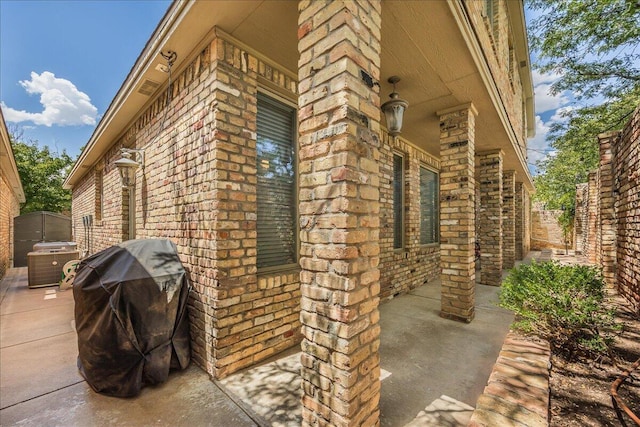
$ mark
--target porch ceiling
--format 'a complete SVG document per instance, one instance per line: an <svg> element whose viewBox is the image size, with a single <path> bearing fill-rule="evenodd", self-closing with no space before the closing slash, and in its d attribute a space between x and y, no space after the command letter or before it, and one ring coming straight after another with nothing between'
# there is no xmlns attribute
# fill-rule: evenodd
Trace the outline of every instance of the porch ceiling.
<svg viewBox="0 0 640 427"><path fill-rule="evenodd" d="M516 170L518 182L527 176L498 112L468 43L465 39L453 12L456 1L410 1L404 2L384 1L382 10L381 102L386 101L393 88L386 80L391 75L398 75L403 79L396 87L401 96L409 102L405 117L402 136L432 154L439 156L439 119L435 112L467 103L472 101L478 112L476 120L475 151L501 149L505 152L503 168L507 170Z"/></svg>
<svg viewBox="0 0 640 427"><path fill-rule="evenodd" d="M439 157L439 122L435 112L472 101L479 112L476 122L476 151L501 148L505 151L505 169L523 170L472 55L454 16L450 1L382 1L381 102L385 102L392 89L386 79L393 74L402 78L396 89L409 103L405 118L402 136L431 154ZM298 54L297 49L297 2L288 0L243 1L228 0L217 1L177 2L172 5L153 35L94 133L88 145L65 184L71 187L101 156L136 118L150 98L136 91L146 79L166 84L167 75L156 70L156 66L164 62L159 51L174 50L179 54L173 69L179 71L205 44L212 29L216 26L253 49L297 75Z"/></svg>

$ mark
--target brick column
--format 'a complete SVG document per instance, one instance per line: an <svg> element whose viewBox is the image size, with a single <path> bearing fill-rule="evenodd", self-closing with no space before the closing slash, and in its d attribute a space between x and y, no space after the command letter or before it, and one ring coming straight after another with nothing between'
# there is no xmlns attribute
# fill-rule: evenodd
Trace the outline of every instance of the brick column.
<svg viewBox="0 0 640 427"><path fill-rule="evenodd" d="M597 224L598 186L597 171L591 171L588 176L588 198L587 211L588 227L585 251L589 261L592 263L596 263L596 244Z"/></svg>
<svg viewBox="0 0 640 427"><path fill-rule="evenodd" d="M300 148L299 152L301 249L300 259L302 344L302 425L358 426L379 424L380 371L379 364L379 231L379 168L380 100L377 86L370 83L379 80L381 5L379 1L339 2L300 0L299 5L299 114Z"/></svg>
<svg viewBox="0 0 640 427"><path fill-rule="evenodd" d="M516 172L512 170L503 172L503 222L503 268L508 269L513 268L515 264L515 257L516 253L515 244L515 176Z"/></svg>
<svg viewBox="0 0 640 427"><path fill-rule="evenodd" d="M619 132L609 132L598 135L600 151L600 209L601 233L601 257L603 268L603 276L608 286L614 286L615 282L616 250L616 227L614 205L613 185L612 146L619 137Z"/></svg>
<svg viewBox="0 0 640 427"><path fill-rule="evenodd" d="M503 153L501 149L478 153L478 172L479 178L481 205L479 218L480 228L481 275L480 282L485 285L500 286L503 266L502 227L502 195L503 191L502 180L502 169Z"/></svg>
<svg viewBox="0 0 640 427"><path fill-rule="evenodd" d="M197 249L210 258L210 267L202 273L213 279L211 287L196 290L203 300L204 325L198 325L206 331L204 354L200 354L200 345L195 346L194 358L205 365L208 372L220 379L265 357L256 357L262 349L260 345L253 345L255 337L264 331L266 326L259 310L248 310L258 294L256 258L256 178L255 174L256 154L256 117L257 75L252 69L241 75L233 63L227 60L229 50L222 39L218 38L211 43L211 68L210 81L215 81L207 100L211 106L210 114L212 138L207 155L210 163L215 169L212 174L211 207L216 213L210 220L208 234L212 241L207 250ZM198 213L189 210L188 204L178 206L183 226L188 228Z"/></svg>
<svg viewBox="0 0 640 427"><path fill-rule="evenodd" d="M586 207L585 203L587 199L585 199L587 187L587 183L576 184L575 214L574 217L574 246L576 254L583 254L585 224L584 222Z"/></svg>
<svg viewBox="0 0 640 427"><path fill-rule="evenodd" d="M474 255L475 233L475 181L474 176L475 118L477 111L471 103L436 113L440 116L440 248L442 293L441 298L441 317L468 322L474 318L475 292L475 266Z"/></svg>
<svg viewBox="0 0 640 427"><path fill-rule="evenodd" d="M524 250L523 246L524 240L525 213L524 208L524 190L522 182L515 182L515 201L514 205L515 211L515 260L523 260L524 256Z"/></svg>
<svg viewBox="0 0 640 427"><path fill-rule="evenodd" d="M529 191L525 188L523 188L523 201L524 221L523 230L524 234L523 243L523 256L526 257L530 250L531 238L531 199Z"/></svg>

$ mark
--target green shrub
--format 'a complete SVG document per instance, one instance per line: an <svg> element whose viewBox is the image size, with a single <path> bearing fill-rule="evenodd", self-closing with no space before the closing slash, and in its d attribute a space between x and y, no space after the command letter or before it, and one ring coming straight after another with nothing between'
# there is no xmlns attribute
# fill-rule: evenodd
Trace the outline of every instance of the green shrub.
<svg viewBox="0 0 640 427"><path fill-rule="evenodd" d="M615 331L619 329L614 320L614 311L605 306L606 291L601 272L595 267L576 265L563 265L554 261L541 263L534 262L513 269L503 283L500 295L500 306L516 312L516 321L513 326L519 330L537 335L549 341L552 346L569 358L580 356L599 358L607 353L613 340Z"/></svg>

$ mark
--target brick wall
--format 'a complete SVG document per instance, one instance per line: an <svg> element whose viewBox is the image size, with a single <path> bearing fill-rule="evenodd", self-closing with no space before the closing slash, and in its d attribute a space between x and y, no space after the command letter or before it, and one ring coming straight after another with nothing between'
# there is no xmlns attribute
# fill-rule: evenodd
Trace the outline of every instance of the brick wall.
<svg viewBox="0 0 640 427"><path fill-rule="evenodd" d="M377 87L366 83L360 76L369 75L375 81L380 79L380 47L381 3L376 0L365 0L356 2L299 1L298 36L300 96L298 113L300 137L300 212L302 320L302 426L379 426L380 366L379 350L380 240L380 101Z"/></svg>
<svg viewBox="0 0 640 427"><path fill-rule="evenodd" d="M531 212L532 217L531 236L531 250L538 250L553 248L560 249L565 249L565 244L561 226L558 222L558 219L562 213L562 210L545 210L542 203L538 202L533 204L533 208ZM570 248L573 246L571 238L568 243Z"/></svg>
<svg viewBox="0 0 640 427"><path fill-rule="evenodd" d="M515 260L522 260L529 250L530 241L530 237L528 233L529 223L527 219L529 212L528 199L526 189L522 182L516 182L515 187Z"/></svg>
<svg viewBox="0 0 640 427"><path fill-rule="evenodd" d="M87 256L128 239L128 218L126 214L128 207L128 191L122 188L121 181L118 170L114 165L114 161L120 158L121 141L107 152L101 161L88 171L80 183L72 189L72 211L71 215L73 240L77 243L81 255ZM99 176L103 187L104 200L102 200L102 219L99 219L97 201L100 193L96 191L96 180ZM91 216L92 226L86 226L83 220L84 216Z"/></svg>
<svg viewBox="0 0 640 427"><path fill-rule="evenodd" d="M476 173L480 183L480 197L479 228L481 271L480 283L487 285L500 286L503 266L503 158L504 154L501 149L477 153Z"/></svg>
<svg viewBox="0 0 640 427"><path fill-rule="evenodd" d="M638 201L640 197L640 108L637 108L630 120L621 132L609 132L598 136L600 147L600 164L599 169L590 173L588 182L577 186L576 211L576 231L580 231L577 240L581 242L583 251L591 262L602 266L606 282L614 287L640 310L640 261L638 257L640 246L638 237L640 233L640 210Z"/></svg>
<svg viewBox="0 0 640 427"><path fill-rule="evenodd" d="M523 192L523 209L524 211L523 216L524 220L523 233L523 255L526 256L531 249L532 218L532 214L531 197L529 192L524 187Z"/></svg>
<svg viewBox="0 0 640 427"><path fill-rule="evenodd" d="M599 193L599 199L600 215L599 224L600 260L599 264L603 266L603 274L605 282L611 287L615 286L615 277L616 239L613 184L613 158L612 151L620 132L607 132L598 136L600 151L600 163L599 170L600 174Z"/></svg>
<svg viewBox="0 0 640 427"><path fill-rule="evenodd" d="M616 280L619 291L629 300L635 302L636 309L640 310L640 168L640 108L637 108L633 116L620 135L620 139L613 144L613 188L616 223Z"/></svg>
<svg viewBox="0 0 640 427"><path fill-rule="evenodd" d="M596 251L597 217L599 201L598 194L599 183L597 170L589 173L588 180L588 206L586 210L587 222L588 226L585 230L586 234L586 243L585 247L587 256L590 262L595 263L596 261Z"/></svg>
<svg viewBox="0 0 640 427"><path fill-rule="evenodd" d="M440 216L441 306L440 317L469 322L475 317L475 278L474 239L476 223L476 182L474 177L475 169L475 118L478 113L472 103L438 112L441 132L440 139Z"/></svg>
<svg viewBox="0 0 640 427"><path fill-rule="evenodd" d="M439 171L439 161L401 138L395 138L383 133L380 154L380 215L381 221L380 236L381 298L386 299L405 293L438 277L440 269L440 259L439 244L420 245L420 193L419 189L421 164ZM401 153L405 159L405 223L404 248L399 250L393 248L394 223L393 200L393 152Z"/></svg>
<svg viewBox="0 0 640 427"><path fill-rule="evenodd" d="M517 147L526 159L526 125L523 112L524 106L522 96L522 84L519 73L519 64L515 63L513 48L512 31L508 22L507 1L494 1L493 16L491 20L487 15L485 7L486 1L463 1L464 6L468 13L476 35L484 52L496 85L500 93L502 101L517 139Z"/></svg>
<svg viewBox="0 0 640 427"><path fill-rule="evenodd" d="M81 249L92 253L128 238L128 190L122 188L114 161L120 157L120 147L145 149L145 168L138 168L135 193L136 238L168 238L175 242L193 287L189 307L194 360L212 375L220 378L298 343L301 339L299 313L300 295L298 270L261 274L256 269L256 164L255 142L258 81L295 101L296 80L291 74L245 50L220 32L213 41L194 57L188 66L174 75L171 87L163 90L125 133L74 188L72 213L75 237ZM84 238L83 216L91 215L96 219L98 179L103 187L102 220L95 219L88 239Z"/></svg>
<svg viewBox="0 0 640 427"><path fill-rule="evenodd" d="M590 224L589 223L589 186L588 182L583 184L579 184L582 186L580 190L580 197L582 205L580 209L581 217L579 228L580 228L580 232L576 240L579 240L580 242L581 251L584 256L588 256L588 233Z"/></svg>
<svg viewBox="0 0 640 427"><path fill-rule="evenodd" d="M515 263L515 239L515 224L516 220L515 199L515 172L511 170L503 172L503 209L502 213L503 217L503 269L509 269L514 267Z"/></svg>
<svg viewBox="0 0 640 427"><path fill-rule="evenodd" d="M585 245L584 237L585 235L584 230L588 225L585 214L587 213L586 204L588 201L588 185L584 183L576 186L575 218L574 225L574 240L573 245L577 254L583 254Z"/></svg>
<svg viewBox="0 0 640 427"><path fill-rule="evenodd" d="M165 90L160 95L73 189L72 220L74 237L82 253L91 254L128 239L128 190L123 188L114 162L120 157L120 148L145 149L145 167L136 172L136 238L169 237L176 245L194 288L190 306L195 361L213 375L222 377L300 342L300 288L297 270L260 275L255 268L255 118L258 81L266 81L294 100L297 82L288 74L219 36L198 55L186 69L174 77L169 106L165 108L169 91ZM419 169L421 164L439 170L439 161L401 138L394 139L383 133L380 156L381 184L380 194L381 220L391 225L380 227L381 298L389 298L404 293L437 277L439 273L439 245L419 245ZM406 196L406 246L404 251L393 251L391 179L393 150L404 153L407 157ZM85 229L83 216L93 216L93 227Z"/></svg>
<svg viewBox="0 0 640 427"><path fill-rule="evenodd" d="M0 172L0 261L0 278L3 277L7 269L12 267L13 261L13 218L19 215L20 208L19 203L4 174Z"/></svg>

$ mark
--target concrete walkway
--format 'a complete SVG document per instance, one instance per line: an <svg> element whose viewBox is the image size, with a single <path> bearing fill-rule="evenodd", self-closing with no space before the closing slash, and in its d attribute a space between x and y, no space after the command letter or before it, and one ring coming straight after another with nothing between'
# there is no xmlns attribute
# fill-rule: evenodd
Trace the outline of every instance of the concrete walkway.
<svg viewBox="0 0 640 427"><path fill-rule="evenodd" d="M466 426L472 414L476 401L483 391L513 319L512 313L497 307L499 288L479 285L476 290L476 317L469 325L440 318L440 282L435 280L405 295L381 304L381 373L382 385L380 405L381 413L381 426L397 427L404 426L422 426L447 427ZM264 424L280 427L299 427L301 418L300 400L301 396L299 351L295 350L257 366L237 373L221 381L223 386L264 419Z"/></svg>
<svg viewBox="0 0 640 427"><path fill-rule="evenodd" d="M299 355L295 349L261 365L235 374L220 382L211 381L206 373L194 366L183 372L170 374L168 382L160 386L144 388L138 397L127 399L112 398L94 393L79 375L76 367L77 345L73 324L73 296L71 290L61 292L54 288L28 289L25 268L11 269L0 285L0 425L35 425L86 426L101 425L296 426L300 424L300 404ZM382 426L465 426L487 381L513 318L511 313L497 307L498 288L478 285L476 295L476 318L470 325L440 318L440 286L437 280L406 295L381 304L381 348L382 386L380 406Z"/></svg>
<svg viewBox="0 0 640 427"><path fill-rule="evenodd" d="M147 425L170 426L255 426L259 424L237 405L199 368L192 366L182 372L170 374L169 381L160 386L144 388L138 397L127 399L114 398L94 393L77 371L77 340L74 328L74 302L71 290L59 292L56 287L29 289L27 285L27 268L16 268L8 271L0 286L0 425L41 426L138 426Z"/></svg>

